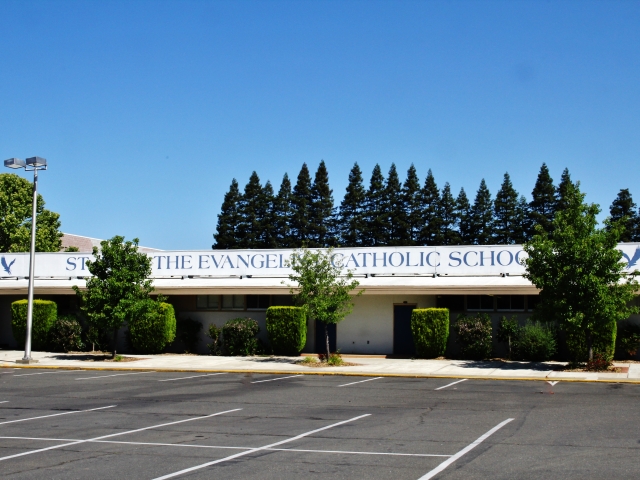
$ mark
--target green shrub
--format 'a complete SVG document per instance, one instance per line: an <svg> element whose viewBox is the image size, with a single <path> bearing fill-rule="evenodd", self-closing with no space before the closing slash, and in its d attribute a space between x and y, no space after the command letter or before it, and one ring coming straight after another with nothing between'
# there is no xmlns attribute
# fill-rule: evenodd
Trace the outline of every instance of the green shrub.
<svg viewBox="0 0 640 480"><path fill-rule="evenodd" d="M618 332L616 346L616 358L625 359L634 358L637 354L638 350L640 347L640 325L624 322L621 326Z"/></svg>
<svg viewBox="0 0 640 480"><path fill-rule="evenodd" d="M94 325L89 325L84 332L84 344L88 347L90 346L92 351L108 351L110 347L110 344L113 340L113 333L110 334L106 329L98 327Z"/></svg>
<svg viewBox="0 0 640 480"><path fill-rule="evenodd" d="M528 361L545 361L550 360L557 350L557 345L554 328L544 325L539 322L528 322L525 326L519 329L516 344L516 350L518 358Z"/></svg>
<svg viewBox="0 0 640 480"><path fill-rule="evenodd" d="M492 349L492 327L490 317L484 313L480 313L473 316L459 315L454 325L454 329L457 335L457 342L459 343L462 357L466 359L474 359L479 360L491 357Z"/></svg>
<svg viewBox="0 0 640 480"><path fill-rule="evenodd" d="M268 307L266 314L266 327L270 344L275 354L280 355L298 355L302 350L306 343L306 336L307 330L305 309L299 307L285 306Z"/></svg>
<svg viewBox="0 0 640 480"><path fill-rule="evenodd" d="M214 324L210 324L208 329L207 336L212 339L212 343L206 345L210 351L211 355L215 355L218 356L222 354L222 329L218 327Z"/></svg>
<svg viewBox="0 0 640 480"><path fill-rule="evenodd" d="M517 318L514 314L509 320L506 316L500 318L497 334L498 341L506 343L508 348L508 358L512 359L513 355L514 345L520 330L517 320Z"/></svg>
<svg viewBox="0 0 640 480"><path fill-rule="evenodd" d="M84 349L84 345L82 341L82 327L75 316L76 315L65 315L58 318L50 331L50 344L55 351L62 351L66 352L73 351L79 351Z"/></svg>
<svg viewBox="0 0 640 480"><path fill-rule="evenodd" d="M31 345L33 350L46 350L49 342L49 335L50 331L57 319L57 305L54 301L34 299L33 304L32 329ZM19 300L11 303L12 323L11 323L13 335L20 348L24 348L26 332L27 314L28 300Z"/></svg>
<svg viewBox="0 0 640 480"><path fill-rule="evenodd" d="M413 339L416 350L416 355L421 358L434 358L444 355L449 335L449 310L445 308L428 308L426 309L414 309L411 318L411 327Z"/></svg>
<svg viewBox="0 0 640 480"><path fill-rule="evenodd" d="M185 319L178 319L176 323L176 339L182 343L186 353L192 353L196 352L198 344L200 340L200 332L203 327L201 322L187 318Z"/></svg>
<svg viewBox="0 0 640 480"><path fill-rule="evenodd" d="M615 349L617 329L617 325L615 321L610 321L605 323L603 322L600 328L592 333L592 345L594 356L599 355L600 360L609 363L613 360ZM588 361L588 344L585 331L570 324L565 324L565 335L571 363L583 363Z"/></svg>
<svg viewBox="0 0 640 480"><path fill-rule="evenodd" d="M249 318L236 318L226 322L222 329L223 333L223 350L226 355L239 356L253 355L257 352L258 343L255 337L259 332L257 321Z"/></svg>
<svg viewBox="0 0 640 480"><path fill-rule="evenodd" d="M133 317L129 321L129 336L131 344L136 351L143 353L159 353L169 344L174 340L176 331L176 320L173 306L167 303L158 302L148 298L137 303Z"/></svg>

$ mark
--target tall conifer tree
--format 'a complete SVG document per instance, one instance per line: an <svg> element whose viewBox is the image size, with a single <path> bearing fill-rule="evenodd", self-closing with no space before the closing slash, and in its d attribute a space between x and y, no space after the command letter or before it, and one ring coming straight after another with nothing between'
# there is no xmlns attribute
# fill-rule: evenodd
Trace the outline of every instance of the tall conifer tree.
<svg viewBox="0 0 640 480"><path fill-rule="evenodd" d="M322 159L316 172L314 182L311 189L311 196L312 200L310 212L311 214L309 223L311 234L309 246L314 247L324 247L335 246L336 241L334 233L334 202L331 190L329 184L328 172L324 161Z"/></svg>
<svg viewBox="0 0 640 480"><path fill-rule="evenodd" d="M401 227L401 236L403 245L417 245L421 228L423 223L420 199L420 185L415 166L412 163L407 172L407 177L403 185L402 192L402 200L404 212Z"/></svg>
<svg viewBox="0 0 640 480"><path fill-rule="evenodd" d="M237 229L240 222L239 206L242 196L239 190L238 182L233 178L229 191L225 194L220 213L218 214L217 231L214 235L215 244L211 246L214 249L227 249L238 248L238 244Z"/></svg>
<svg viewBox="0 0 640 480"><path fill-rule="evenodd" d="M277 248L290 248L295 247L295 243L292 237L291 228L293 213L292 198L291 183L287 174L285 173L277 196L274 200L274 219L276 242Z"/></svg>
<svg viewBox="0 0 640 480"><path fill-rule="evenodd" d="M309 220L311 216L312 201L311 186L311 179L307 164L304 163L298 176L296 184L293 191L292 200L293 213L291 224L291 230L294 247L299 247L308 246L311 240L311 228L309 224Z"/></svg>
<svg viewBox="0 0 640 480"><path fill-rule="evenodd" d="M257 213L260 224L259 239L257 248L277 248L277 239L275 211L275 200L273 188L271 182L267 181L260 195L257 207Z"/></svg>
<svg viewBox="0 0 640 480"><path fill-rule="evenodd" d="M544 162L540 169L532 194L532 199L529 205L526 237L529 239L535 234L535 226L540 225L546 233L551 233L556 206L556 190L551 177L547 166Z"/></svg>
<svg viewBox="0 0 640 480"><path fill-rule="evenodd" d="M440 245L442 241L441 232L440 193L431 170L429 168L425 183L420 194L421 201L422 215L423 222L419 238L419 245L432 246Z"/></svg>
<svg viewBox="0 0 640 480"><path fill-rule="evenodd" d="M403 244L403 236L402 231L405 224L405 213L402 196L402 188L395 164L392 163L387 179L385 191L384 210L387 217L388 228L387 233L387 245L391 245L398 246Z"/></svg>
<svg viewBox="0 0 640 480"><path fill-rule="evenodd" d="M259 248L262 222L261 216L263 211L262 200L263 189L259 177L255 171L254 171L245 187L239 210L240 216L240 221L238 227L238 248Z"/></svg>
<svg viewBox="0 0 640 480"><path fill-rule="evenodd" d="M523 237L523 232L522 217L519 213L519 197L511 182L509 174L505 173L501 187L497 193L494 203L494 224L493 228L494 240L495 244L513 244L521 241Z"/></svg>
<svg viewBox="0 0 640 480"><path fill-rule="evenodd" d="M443 188L440 200L441 228L440 236L442 245L456 245L460 244L460 234L458 230L458 221L459 223L456 201L451 192L450 184L446 182Z"/></svg>
<svg viewBox="0 0 640 480"><path fill-rule="evenodd" d="M632 196L628 189L621 189L616 198L613 202L610 208L610 214L612 222L620 223L624 226L620 238L620 242L629 242L640 241L639 222L640 221L636 210L636 205L633 201ZM608 225L606 229L611 230L612 225Z"/></svg>
<svg viewBox="0 0 640 480"><path fill-rule="evenodd" d="M569 172L567 168L565 168L561 176L560 182L556 190L556 198L555 211L564 210L568 208L568 200L570 193L577 185L572 182Z"/></svg>
<svg viewBox="0 0 640 480"><path fill-rule="evenodd" d="M349 180L345 195L341 203L339 211L339 219L338 223L340 234L340 244L344 247L354 247L363 245L363 236L365 232L365 218L364 220L366 194L363 184L362 172L356 162L349 173Z"/></svg>
<svg viewBox="0 0 640 480"><path fill-rule="evenodd" d="M366 211L365 215L366 223L364 238L364 246L382 246L386 245L386 236L388 229L388 224L387 217L385 213L385 185L380 166L376 164L373 170L368 191L366 195Z"/></svg>
<svg viewBox="0 0 640 480"><path fill-rule="evenodd" d="M474 243L475 236L474 235L474 224L473 211L465 191L462 187L456 200L456 202L458 221L458 229L461 245L470 245Z"/></svg>
<svg viewBox="0 0 640 480"><path fill-rule="evenodd" d="M472 228L472 232L473 243L479 245L488 245L493 243L493 203L490 192L484 179L482 179L473 204L472 211L472 217L473 221Z"/></svg>

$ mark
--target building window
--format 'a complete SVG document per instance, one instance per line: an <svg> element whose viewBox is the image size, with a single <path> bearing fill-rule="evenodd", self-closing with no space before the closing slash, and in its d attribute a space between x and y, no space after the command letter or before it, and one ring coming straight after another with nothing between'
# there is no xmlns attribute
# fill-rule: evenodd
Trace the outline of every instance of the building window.
<svg viewBox="0 0 640 480"><path fill-rule="evenodd" d="M438 295L436 304L438 308L446 308L452 311L464 311L464 295Z"/></svg>
<svg viewBox="0 0 640 480"><path fill-rule="evenodd" d="M525 307L524 302L524 295L500 295L496 297L496 305L498 310L524 311Z"/></svg>
<svg viewBox="0 0 640 480"><path fill-rule="evenodd" d="M494 311L494 297L487 295L467 295L467 310L475 310Z"/></svg>
<svg viewBox="0 0 640 480"><path fill-rule="evenodd" d="M270 305L270 295L247 295L246 298L247 309L256 310L266 310Z"/></svg>
<svg viewBox="0 0 640 480"><path fill-rule="evenodd" d="M220 306L220 295L197 295L196 300L197 309L219 310Z"/></svg>
<svg viewBox="0 0 640 480"><path fill-rule="evenodd" d="M245 295L222 295L222 310L245 310Z"/></svg>
<svg viewBox="0 0 640 480"><path fill-rule="evenodd" d="M527 298L527 309L528 311L532 311L536 306L539 302L539 295L528 295Z"/></svg>

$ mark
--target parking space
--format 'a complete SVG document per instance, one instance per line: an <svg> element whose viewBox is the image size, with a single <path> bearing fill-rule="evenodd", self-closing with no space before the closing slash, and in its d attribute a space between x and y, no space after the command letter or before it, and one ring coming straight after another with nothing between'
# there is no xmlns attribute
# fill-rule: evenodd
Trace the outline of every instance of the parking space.
<svg viewBox="0 0 640 480"><path fill-rule="evenodd" d="M114 477L156 479L181 478L344 478L534 478L542 475L575 478L571 472L589 469L590 477L626 475L634 469L639 447L637 436L640 387L634 385L488 381L453 379L145 372L72 371L63 374L23 375L24 369L0 376L2 395L0 407L0 477L5 478L101 478ZM613 466L610 458L620 459Z"/></svg>

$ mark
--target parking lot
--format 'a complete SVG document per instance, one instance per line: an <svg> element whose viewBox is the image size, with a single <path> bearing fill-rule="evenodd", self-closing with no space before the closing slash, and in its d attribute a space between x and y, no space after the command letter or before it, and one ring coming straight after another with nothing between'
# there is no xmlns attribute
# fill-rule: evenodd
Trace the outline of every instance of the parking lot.
<svg viewBox="0 0 640 480"><path fill-rule="evenodd" d="M262 479L325 478L417 479L438 478L628 478L636 476L640 449L640 385L591 383L504 381L373 377L98 371L72 370L0 369L0 474L1 478L60 479L122 478L151 479L258 478Z"/></svg>

